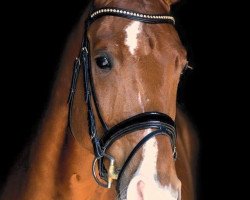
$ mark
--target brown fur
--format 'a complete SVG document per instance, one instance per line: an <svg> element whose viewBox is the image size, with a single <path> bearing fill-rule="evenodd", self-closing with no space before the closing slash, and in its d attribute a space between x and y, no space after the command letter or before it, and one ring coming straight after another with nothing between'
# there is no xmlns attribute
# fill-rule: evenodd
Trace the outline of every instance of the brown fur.
<svg viewBox="0 0 250 200"><path fill-rule="evenodd" d="M53 88L50 102L36 138L28 149L25 158L27 161L27 169L18 164L9 177L0 199L3 200L51 200L55 199L66 200L98 200L115 199L116 195L114 188L110 190L104 189L97 185L92 177L91 168L91 163L93 159L93 153L92 146L87 131L86 108L83 100L82 73L79 77L73 111L73 126L74 136L73 138L68 129L68 109L67 100L71 79L73 61L79 51L82 37L82 27L85 17L84 15L80 22L71 34L62 57L61 66ZM159 55L161 51L169 52L169 48L177 48L169 58L169 65L174 65L175 67L168 68L167 74L175 74L167 79L171 84L163 82L154 82L160 87L165 84L172 87L168 87L164 94L160 94L166 99L154 100L156 96L161 96L153 93L147 97L153 102L147 105L144 101L146 110L155 109L169 114L172 118L176 118L178 133L177 145L178 155L179 156L175 166L173 161L161 163L160 168L165 169L169 169L175 179L175 168L179 178L182 183L182 199L187 200L195 199L195 169L196 157L198 149L198 141L193 128L187 117L179 110L176 111L176 94L179 78L185 58L185 53L173 28L167 26L163 29L157 25L159 35L169 33L171 37L168 42L167 46L157 44L157 39L150 31L150 26L148 24L147 33L153 41L147 43L149 49L153 49L160 46L160 49L155 50L155 54ZM95 78L97 92L101 105L101 109L104 114L104 119L109 122L109 125L113 125L133 114L141 112L140 108L136 103L136 99L131 99L132 104L123 99L117 99L111 109L109 100L105 96L101 95L101 91L106 91L107 85L113 83L103 81L99 84L101 73L99 79ZM126 137L118 142L110 149L110 153L118 158L118 166L121 165L131 149L131 145L135 145L140 137L140 133L130 137ZM162 73L161 69L150 68L153 58L149 58L143 57L139 62L141 66L147 67L146 72L125 70L114 73L117 77L121 72L126 77L136 78L133 74L139 74L143 77L150 77L155 81ZM126 4L124 0L119 3L116 1L103 1L105 0L96 2L100 5L106 5L106 4L123 6L129 9L138 8L138 11L148 11L149 13L155 10L166 11L168 7L162 5L163 1L154 2L153 8L149 1L145 1L147 6L137 8L136 3ZM111 35L105 36L105 26L96 21L96 25L91 28L89 34L93 45L102 45L103 37L107 37ZM122 52L118 57L125 60L122 66L129 66L135 60L129 60L126 52L123 56ZM165 146L170 147L169 141L165 140L160 146L160 152L164 153L166 150ZM156 91L154 83L147 85L147 91ZM114 34L111 39L120 43L119 35ZM164 60L159 60L158 66L166 63L164 56ZM128 85L134 83L136 80L126 80ZM132 95L135 91L130 87L128 93ZM116 84L115 76L109 80L114 80L113 84ZM119 30L114 25L114 33ZM148 53L146 52L140 52L140 56ZM118 106L121 101L125 104L122 106ZM167 153L169 160L171 154ZM174 1L168 1L169 5ZM176 59L179 61L176 67L176 60ZM165 179L160 180L164 184ZM126 19L125 21L120 23L127 23ZM93 73L98 75L98 71Z"/></svg>

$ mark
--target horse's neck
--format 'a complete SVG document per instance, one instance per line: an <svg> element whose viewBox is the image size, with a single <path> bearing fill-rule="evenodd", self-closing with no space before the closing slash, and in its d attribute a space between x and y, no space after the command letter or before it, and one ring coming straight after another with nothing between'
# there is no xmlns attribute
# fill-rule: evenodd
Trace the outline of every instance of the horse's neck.
<svg viewBox="0 0 250 200"><path fill-rule="evenodd" d="M77 200L98 199L102 200L115 199L114 194L115 196L114 190L107 190L102 188L97 185L93 178L91 168L93 158L93 154L88 150L80 146L74 138L67 132L66 136L56 138L55 147L52 140L50 143L48 136L46 144L45 142L43 147L35 147L39 149L34 154L40 155L39 148L41 152L41 156L33 161L32 167L33 169L28 177L28 183L24 199L30 200L37 199L64 199ZM50 149L50 145L53 145Z"/></svg>
<svg viewBox="0 0 250 200"><path fill-rule="evenodd" d="M25 162L21 159L21 165L19 165L14 169L12 174L9 179L3 195L1 199L8 200L16 199L25 200L41 200L64 199L77 200L98 199L102 200L115 199L115 194L114 190L107 190L100 187L96 184L92 176L91 168L93 158L93 154L87 148L81 147L68 131L68 111L67 98L68 92L63 92L61 88L64 90L69 86L68 80L64 79L63 81L66 87L59 87L62 83L57 83L61 81L60 76L56 82L52 100L43 120L37 137L31 145L25 158ZM86 146L91 146L91 142L88 136L85 142ZM86 131L83 135L88 135ZM23 167L24 163L27 167Z"/></svg>
<svg viewBox="0 0 250 200"><path fill-rule="evenodd" d="M92 176L91 167L93 155L90 151L80 146L74 138L67 132L66 125L63 118L68 116L62 116L62 120L57 120L55 126L52 121L45 123L39 135L32 145L29 151L28 167L26 170L22 167L16 169L10 178L6 188L5 193L2 198L6 200L18 199L23 200L41 200L64 199L77 200L98 199L102 200L115 199L115 194L114 190L107 190L100 187L96 184Z"/></svg>
<svg viewBox="0 0 250 200"><path fill-rule="evenodd" d="M83 33L82 26L84 20L84 16L71 35L65 49L56 81L52 90L51 97L48 108L42 121L38 135L17 165L9 177L5 188L0 198L6 200L18 199L22 200L67 199L78 199L77 197L81 196L80 200L89 199L105 199L113 193L111 192L107 193L97 186L92 177L91 168L91 163L93 159L93 155L87 150L79 146L78 144L68 132L68 111L67 98L70 87L73 61L78 54L80 47Z"/></svg>
<svg viewBox="0 0 250 200"><path fill-rule="evenodd" d="M177 151L178 155L176 163L176 169L178 177L181 180L182 184L182 199L185 200L192 200L196 199L196 183L197 161L199 146L199 142L197 137L197 133L193 125L189 119L181 110L177 108L176 122L177 128L177 135L178 133L177 142Z"/></svg>

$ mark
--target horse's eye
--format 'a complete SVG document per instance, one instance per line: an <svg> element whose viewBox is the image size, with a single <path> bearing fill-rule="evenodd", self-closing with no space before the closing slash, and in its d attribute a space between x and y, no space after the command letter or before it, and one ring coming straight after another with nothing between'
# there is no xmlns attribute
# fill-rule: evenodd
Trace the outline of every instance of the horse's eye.
<svg viewBox="0 0 250 200"><path fill-rule="evenodd" d="M100 69L107 70L111 70L112 66L112 63L110 59L107 55L103 55L98 57L95 59L97 65Z"/></svg>

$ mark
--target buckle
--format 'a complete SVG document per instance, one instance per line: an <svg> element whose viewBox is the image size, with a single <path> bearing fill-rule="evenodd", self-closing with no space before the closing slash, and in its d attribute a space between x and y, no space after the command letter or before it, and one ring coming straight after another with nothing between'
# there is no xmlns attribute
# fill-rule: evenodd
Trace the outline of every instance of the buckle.
<svg viewBox="0 0 250 200"><path fill-rule="evenodd" d="M83 53L88 54L89 53L87 48L85 47L83 47L82 50Z"/></svg>
<svg viewBox="0 0 250 200"><path fill-rule="evenodd" d="M176 145L173 150L173 155L172 153L173 156L173 158L176 162L177 158L177 154Z"/></svg>
<svg viewBox="0 0 250 200"><path fill-rule="evenodd" d="M111 156L107 154L104 153L102 157L95 158L92 165L92 171L95 181L101 186L110 189L112 185L113 180L117 180L119 175L116 170L115 167L115 159ZM106 177L101 177L105 182L104 184L97 175L95 171L96 167L96 162L103 158L107 158L109 160L109 164L108 173L107 172Z"/></svg>

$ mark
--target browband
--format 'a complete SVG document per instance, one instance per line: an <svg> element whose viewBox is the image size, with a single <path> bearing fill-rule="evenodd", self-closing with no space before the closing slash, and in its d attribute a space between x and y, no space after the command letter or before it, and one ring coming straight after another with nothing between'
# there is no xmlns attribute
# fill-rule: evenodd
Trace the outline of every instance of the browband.
<svg viewBox="0 0 250 200"><path fill-rule="evenodd" d="M164 14L156 14L158 15L148 14L138 13L130 10L117 8L107 7L108 8L103 8L93 11L91 15L90 16L89 20L92 22L101 17L106 16L113 16L125 18L137 21L140 21L144 23L149 23L153 24L157 23L169 23L174 25L175 24L175 20L172 16Z"/></svg>

